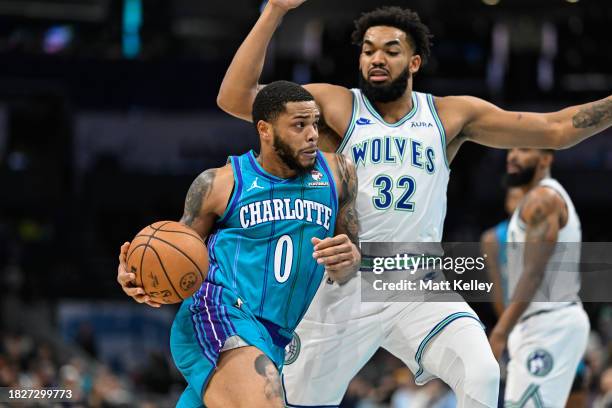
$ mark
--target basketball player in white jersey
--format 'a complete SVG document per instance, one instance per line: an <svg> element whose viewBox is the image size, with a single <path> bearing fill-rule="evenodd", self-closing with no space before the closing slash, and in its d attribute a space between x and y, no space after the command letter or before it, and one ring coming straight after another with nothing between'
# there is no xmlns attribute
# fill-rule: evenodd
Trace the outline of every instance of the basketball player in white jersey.
<svg viewBox="0 0 612 408"><path fill-rule="evenodd" d="M327 124L340 139L319 140L321 149L339 147L339 151L353 157L358 173L359 193L356 206L361 225L360 238L361 242L434 243L441 241L446 210L446 193L450 170L448 165L465 140L503 149L519 146L561 149L571 146L612 125L612 97L592 103L546 114L505 111L483 100L467 96L438 97L413 91L413 78L429 55L430 33L413 11L387 7L365 14L357 21L353 39L362 48L359 60L360 88L351 90L330 84L304 85L314 96ZM477 316L465 302L384 302L370 303L361 301L361 279L357 277L344 285L322 283L289 348L283 377L288 407L334 407L339 404L351 379L381 346L397 356L414 372L418 385L436 376L446 382L456 394L459 407L497 407L499 368ZM237 52L223 80L217 101L222 110L242 119L252 121L251 103L262 85L258 84L270 40L285 14L305 0L269 0L257 22ZM321 255L330 262L343 260L328 252Z"/></svg>
<svg viewBox="0 0 612 408"><path fill-rule="evenodd" d="M490 339L494 354L499 358L507 342L510 358L508 366L505 399L505 407L565 407L578 365L585 352L589 330L589 321L578 296L580 285L579 269L581 233L580 221L569 195L559 182L550 177L550 167L554 156L551 150L523 149L514 148L507 155L508 184L521 187L526 195L511 217L507 235L508 277L510 302L491 334Z"/></svg>

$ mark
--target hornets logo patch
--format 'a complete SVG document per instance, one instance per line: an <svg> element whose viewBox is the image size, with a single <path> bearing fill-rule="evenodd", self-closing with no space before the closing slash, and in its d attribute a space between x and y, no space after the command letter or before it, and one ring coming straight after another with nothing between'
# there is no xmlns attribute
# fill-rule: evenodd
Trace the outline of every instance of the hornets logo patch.
<svg viewBox="0 0 612 408"><path fill-rule="evenodd" d="M285 352L285 356L284 365L289 365L295 362L299 355L301 346L301 342L298 334L294 332L291 342L286 346Z"/></svg>
<svg viewBox="0 0 612 408"><path fill-rule="evenodd" d="M545 350L541 349L538 349L531 353L530 353L527 359L527 368L530 373L535 376L540 377L547 376L545 375L549 374L553 367L553 358L551 354Z"/></svg>
<svg viewBox="0 0 612 408"><path fill-rule="evenodd" d="M323 177L322 173L316 170L312 170L311 173L311 177L313 181L308 183L309 188L310 187L324 187L329 186L329 182L325 181L322 181Z"/></svg>

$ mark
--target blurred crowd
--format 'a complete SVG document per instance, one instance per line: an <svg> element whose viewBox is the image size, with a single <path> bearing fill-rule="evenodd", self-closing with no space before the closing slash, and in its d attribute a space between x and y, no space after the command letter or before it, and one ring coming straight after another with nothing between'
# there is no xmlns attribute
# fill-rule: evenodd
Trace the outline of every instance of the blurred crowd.
<svg viewBox="0 0 612 408"><path fill-rule="evenodd" d="M73 348L67 349L22 333L2 333L0 337L0 387L9 387L13 389L42 388L51 388L72 391L70 402L35 402L31 398L25 405L19 404L13 406L26 407L50 406L55 407L90 407L94 408L115 407L160 408L173 406L183 388L181 379L166 355L159 353L151 353L146 365L132 372L121 373L94 358L77 345Z"/></svg>
<svg viewBox="0 0 612 408"><path fill-rule="evenodd" d="M185 386L169 357L165 352L151 352L145 365L125 373L95 358L95 348L85 338L75 338L74 342L54 343L22 333L13 332L0 334L0 387L33 388L50 387L73 391L71 403L29 404L24 406L117 407L160 408L172 407ZM415 385L412 373L398 359L381 349L352 381L341 405L342 408L454 408L456 404L454 395L442 381L434 380L421 387ZM595 320L584 360L584 366L574 388L587 394L585 407L600 408L612 408L612 309L612 305L601 308Z"/></svg>

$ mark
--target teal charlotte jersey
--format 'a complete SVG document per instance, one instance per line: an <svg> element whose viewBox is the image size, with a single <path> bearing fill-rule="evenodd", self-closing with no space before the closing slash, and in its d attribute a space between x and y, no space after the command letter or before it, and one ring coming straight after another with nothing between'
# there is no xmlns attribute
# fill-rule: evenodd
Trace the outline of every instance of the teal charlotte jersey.
<svg viewBox="0 0 612 408"><path fill-rule="evenodd" d="M171 350L176 365L188 382L188 386L178 402L178 407L200 407L206 384L213 373L226 340L237 335L248 344L260 349L282 370L285 346L291 341L293 332L309 306L322 280L324 269L313 257L312 237L323 239L334 235L338 200L333 176L323 154L318 151L315 168L307 173L288 179L281 179L265 171L256 160L253 151L230 159L234 175L234 188L226 209L208 240L208 247L210 264L207 278L196 294L184 301L175 319L171 332Z"/></svg>
<svg viewBox="0 0 612 408"><path fill-rule="evenodd" d="M209 238L209 252L210 264L208 281L233 291L240 299L240 303L248 308L259 319L279 326L281 332L290 338L292 333L311 301L320 283L324 270L312 256L313 252L312 237L323 239L333 235L336 218L337 200L333 178L322 154L318 153L315 170L291 179L281 179L266 172L259 164L252 151L242 156L231 158L235 180L235 190L225 213L219 222L219 229Z"/></svg>

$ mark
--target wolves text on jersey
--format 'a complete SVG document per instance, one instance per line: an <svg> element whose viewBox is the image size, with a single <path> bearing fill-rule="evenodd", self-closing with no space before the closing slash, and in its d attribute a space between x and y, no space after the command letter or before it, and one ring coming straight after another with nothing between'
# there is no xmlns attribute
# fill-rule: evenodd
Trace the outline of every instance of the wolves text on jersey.
<svg viewBox="0 0 612 408"><path fill-rule="evenodd" d="M429 174L434 173L436 169L435 154L434 148L430 146L424 146L422 142L409 138L384 136L386 137L377 137L368 139L356 144L351 148L353 161L358 168L367 164L396 163L403 163L407 159L412 166L425 170Z"/></svg>

